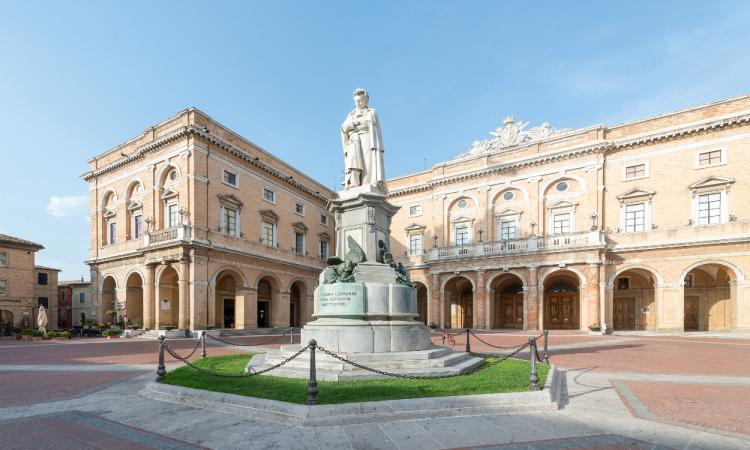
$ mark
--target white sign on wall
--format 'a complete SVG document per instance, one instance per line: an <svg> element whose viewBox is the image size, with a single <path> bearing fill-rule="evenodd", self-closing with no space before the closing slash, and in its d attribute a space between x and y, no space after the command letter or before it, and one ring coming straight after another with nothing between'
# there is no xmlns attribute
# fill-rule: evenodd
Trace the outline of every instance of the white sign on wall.
<svg viewBox="0 0 750 450"><path fill-rule="evenodd" d="M169 299L163 299L160 303L161 307L160 305L161 310L170 310L171 308L171 304Z"/></svg>

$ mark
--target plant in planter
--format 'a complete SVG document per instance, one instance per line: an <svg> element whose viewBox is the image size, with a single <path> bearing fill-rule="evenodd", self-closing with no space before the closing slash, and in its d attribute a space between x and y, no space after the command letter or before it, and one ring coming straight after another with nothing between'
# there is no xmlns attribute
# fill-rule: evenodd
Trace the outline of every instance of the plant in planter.
<svg viewBox="0 0 750 450"><path fill-rule="evenodd" d="M117 337L121 334L121 330L107 329L108 330L104 330L102 334L108 338L106 339L112 339L113 337Z"/></svg>
<svg viewBox="0 0 750 450"><path fill-rule="evenodd" d="M85 322L85 327L89 328L93 328L96 324L97 323L95 319L91 318L92 319L86 319Z"/></svg>
<svg viewBox="0 0 750 450"><path fill-rule="evenodd" d="M131 330L140 329L142 325L141 321L138 319L134 319L130 322L129 327Z"/></svg>

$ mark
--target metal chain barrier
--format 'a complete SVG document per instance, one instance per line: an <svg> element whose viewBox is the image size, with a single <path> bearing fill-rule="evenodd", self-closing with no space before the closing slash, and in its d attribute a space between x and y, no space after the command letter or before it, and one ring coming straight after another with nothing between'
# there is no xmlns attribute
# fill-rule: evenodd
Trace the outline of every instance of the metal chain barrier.
<svg viewBox="0 0 750 450"><path fill-rule="evenodd" d="M322 347L317 346L317 349L328 355L345 363L361 369L382 375L392 377L406 379L434 379L451 378L459 376L469 375L493 366L517 354L524 349L529 346L529 342L521 345L513 352L507 355L504 355L494 362L480 365L463 373L440 375L427 375L423 376L417 375L399 374L369 367L359 363L350 360ZM471 355L481 355L473 353Z"/></svg>
<svg viewBox="0 0 750 450"><path fill-rule="evenodd" d="M518 347L518 345L512 346L499 346L491 344L481 338L476 334L472 331L471 330L471 335L472 335L478 340L482 343L492 348L498 349L501 350L507 350L514 349Z"/></svg>
<svg viewBox="0 0 750 450"><path fill-rule="evenodd" d="M262 370L240 374L234 374L215 371L197 366L178 354L167 344L163 342L163 348L172 356L176 359L186 364L194 369L209 375L228 378L246 378L264 374L280 367L286 364L299 356L304 352L310 348L309 344L294 354L277 364Z"/></svg>
<svg viewBox="0 0 750 450"><path fill-rule="evenodd" d="M188 359L194 355L200 345L202 341L200 340L203 338L198 338L198 340L194 348L189 355L188 355L183 358Z"/></svg>
<svg viewBox="0 0 750 450"><path fill-rule="evenodd" d="M242 347L247 346L260 346L269 344L277 341L287 335L284 333L270 339L270 340L261 343L243 344L230 342L208 334L205 335L212 339L225 344L229 345Z"/></svg>

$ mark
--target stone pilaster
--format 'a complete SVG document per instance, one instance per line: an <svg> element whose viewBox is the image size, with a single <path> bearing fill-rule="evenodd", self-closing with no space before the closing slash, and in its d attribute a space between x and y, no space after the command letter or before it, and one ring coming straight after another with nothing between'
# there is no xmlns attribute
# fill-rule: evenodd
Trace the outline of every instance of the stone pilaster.
<svg viewBox="0 0 750 450"><path fill-rule="evenodd" d="M586 276L587 284L587 294L586 298L587 304L586 308L585 323L582 324L582 328L585 329L591 326L600 326L600 300L599 295L600 291L599 280L599 264L587 264Z"/></svg>
<svg viewBox="0 0 750 450"><path fill-rule="evenodd" d="M474 293L473 302L474 306L473 323L473 328L486 328L486 312L488 311L485 284L485 273L482 269L476 272L476 287Z"/></svg>
<svg viewBox="0 0 750 450"><path fill-rule="evenodd" d="M657 331L678 332L684 331L684 283L665 283L658 285L655 290L656 297L657 319Z"/></svg>
<svg viewBox="0 0 750 450"><path fill-rule="evenodd" d="M189 297L189 262L186 258L179 261L180 270L178 283L179 293L179 298L178 302L179 306L178 321L178 328L182 330L189 329L190 325L189 320L189 310L190 306Z"/></svg>
<svg viewBox="0 0 750 450"><path fill-rule="evenodd" d="M290 291L281 291L278 296L278 303L275 298L270 309L272 309L271 316L271 327L289 327L290 323Z"/></svg>
<svg viewBox="0 0 750 450"><path fill-rule="evenodd" d="M440 276L437 274L431 274L431 280L430 297L429 301L428 312L429 322L433 322L443 327L442 316L441 292L440 285Z"/></svg>
<svg viewBox="0 0 750 450"><path fill-rule="evenodd" d="M537 284L538 282L538 271L537 267L528 267L528 285L526 289L524 301L525 303L525 313L524 330L536 330L540 329L539 319L540 309L539 305L538 288Z"/></svg>
<svg viewBox="0 0 750 450"><path fill-rule="evenodd" d="M143 329L150 329L155 327L154 315L155 311L155 304L154 299L156 290L155 283L155 264L147 264L144 273L143 298Z"/></svg>
<svg viewBox="0 0 750 450"><path fill-rule="evenodd" d="M216 327L216 283L209 283L207 287L207 325L209 326ZM223 327L223 323L219 325Z"/></svg>
<svg viewBox="0 0 750 450"><path fill-rule="evenodd" d="M238 287L235 292L235 328L242 329L257 328L257 289L254 288Z"/></svg>

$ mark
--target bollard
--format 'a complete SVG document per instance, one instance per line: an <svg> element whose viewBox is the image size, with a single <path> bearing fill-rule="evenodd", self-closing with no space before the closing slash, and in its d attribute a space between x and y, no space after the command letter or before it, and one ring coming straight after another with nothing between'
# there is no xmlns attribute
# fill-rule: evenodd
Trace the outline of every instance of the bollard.
<svg viewBox="0 0 750 450"><path fill-rule="evenodd" d="M157 371L157 375L156 382L162 381L166 373L164 361L164 344L165 336L159 336L159 353Z"/></svg>
<svg viewBox="0 0 750 450"><path fill-rule="evenodd" d="M290 344L293 344L294 342L294 327L290 327Z"/></svg>
<svg viewBox="0 0 750 450"><path fill-rule="evenodd" d="M468 327L466 330L467 341L466 342L466 352L469 353L471 352L470 343L470 330Z"/></svg>
<svg viewBox="0 0 750 450"><path fill-rule="evenodd" d="M530 376L529 391L537 391L541 390L539 384L539 379L537 371L537 359L538 357L536 345L536 337L530 337L529 340L530 360L531 370Z"/></svg>
<svg viewBox="0 0 750 450"><path fill-rule="evenodd" d="M549 364L548 340L548 330L544 330L543 335L544 333L544 338L543 359L543 363L548 364Z"/></svg>
<svg viewBox="0 0 750 450"><path fill-rule="evenodd" d="M202 333L201 338L202 342L201 343L202 348L201 349L201 356L202 358L207 356L206 347L206 333L205 329Z"/></svg>
<svg viewBox="0 0 750 450"><path fill-rule="evenodd" d="M315 351L317 344L314 339L309 341L310 351L310 371L308 387L308 396L307 401L308 405L317 405L318 393L316 375Z"/></svg>

